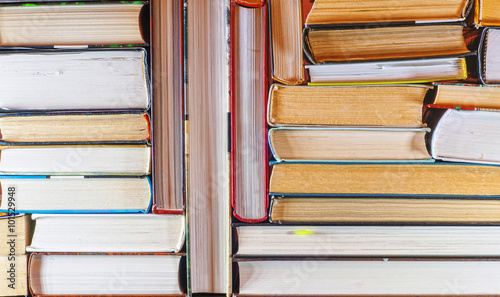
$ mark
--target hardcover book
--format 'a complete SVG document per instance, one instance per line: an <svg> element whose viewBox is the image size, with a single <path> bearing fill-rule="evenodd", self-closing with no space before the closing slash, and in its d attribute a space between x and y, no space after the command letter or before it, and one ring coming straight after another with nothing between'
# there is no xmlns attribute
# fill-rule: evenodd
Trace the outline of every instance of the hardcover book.
<svg viewBox="0 0 500 297"><path fill-rule="evenodd" d="M468 0L447 0L437 3L430 0L425 0L398 2L390 2L377 0L359 1L315 0L311 12L307 15L306 26L313 26L326 25L333 24L338 25L368 23L424 22L429 21L439 22L462 21L466 18L472 3Z"/></svg>
<svg viewBox="0 0 500 297"><path fill-rule="evenodd" d="M78 2L58 3L42 3L35 5L21 5L17 3L0 6L0 32L1 36L0 45L17 47L22 46L42 46L65 45L78 46L97 45L132 44L142 44L146 43L141 27L147 13L147 1L110 1L108 2Z"/></svg>
<svg viewBox="0 0 500 297"><path fill-rule="evenodd" d="M107 214L103 215L93 214L33 214L31 218L35 221L34 235L31 243L27 248L27 252L53 252L76 253L145 253L152 252L179 253L183 246L185 239L185 221L183 215L124 214Z"/></svg>
<svg viewBox="0 0 500 297"><path fill-rule="evenodd" d="M151 111L153 127L152 132L152 145L153 161L152 165L154 190L154 199L153 212L158 213L183 213L185 209L185 201L184 196L185 186L184 161L185 157L184 124L184 106L183 101L184 97L183 42L183 8L181 0L156 0L151 2L151 21L152 85L152 93L153 97Z"/></svg>
<svg viewBox="0 0 500 297"><path fill-rule="evenodd" d="M422 85L371 86L285 86L274 83L269 90L268 113L268 123L272 126L313 126L317 125L334 126L391 126L422 127L422 106L425 96L431 87Z"/></svg>
<svg viewBox="0 0 500 297"><path fill-rule="evenodd" d="M398 59L436 57L465 54L470 52L466 45L462 31L465 27L461 24L448 24L434 24L403 26L369 26L361 28L356 27L350 28L308 28L304 29L305 50L312 63L355 61L368 61L389 59L393 60Z"/></svg>
<svg viewBox="0 0 500 297"><path fill-rule="evenodd" d="M28 267L29 275L29 287L32 295L73 295L84 296L107 295L182 295L184 290L180 286L180 266L182 262L182 256L178 255L158 254L116 254L41 254L35 253L30 256Z"/></svg>
<svg viewBox="0 0 500 297"><path fill-rule="evenodd" d="M231 41L232 67L231 83L232 87L232 122L231 149L232 161L231 165L232 173L232 197L233 215L242 221L251 222L264 221L267 217L267 178L262 178L267 176L267 144L265 140L267 125L265 114L268 85L268 73L267 29L268 9L267 5L257 8L248 8L233 4L231 7L232 11L232 37Z"/></svg>
<svg viewBox="0 0 500 297"><path fill-rule="evenodd" d="M149 178L131 177L99 177L89 178L70 176L72 177L58 177L32 176L28 177L10 176L5 176L0 179L2 198L0 204L0 210L4 212L39 213L107 213L120 212L131 213L148 212L151 204L151 187Z"/></svg>
<svg viewBox="0 0 500 297"><path fill-rule="evenodd" d="M499 277L500 262L494 259L454 260L445 261L438 259L416 261L412 259L378 259L371 260L362 259L357 261L332 259L326 260L267 260L241 261L237 262L239 274L239 296L278 295L284 296L299 295L365 296L380 295L386 296L459 295L495 295L500 291L500 287L495 280Z"/></svg>
<svg viewBox="0 0 500 297"><path fill-rule="evenodd" d="M146 51L142 49L101 49L85 50L69 49L47 50L35 49L37 50L7 51L0 53L0 62L3 66L0 70L0 76L4 83L0 85L0 108L5 111L20 110L143 110L148 109L150 100L149 91L149 80L146 64ZM69 5L77 7L84 7L88 5ZM30 9L22 5L21 9Z"/></svg>
<svg viewBox="0 0 500 297"><path fill-rule="evenodd" d="M348 128L293 128L281 127L269 130L269 143L274 157L277 161L294 162L315 161L319 162L338 161L365 161L369 160L376 161L427 160L431 158L427 150L425 140L426 134L430 129L380 128L352 127Z"/></svg>

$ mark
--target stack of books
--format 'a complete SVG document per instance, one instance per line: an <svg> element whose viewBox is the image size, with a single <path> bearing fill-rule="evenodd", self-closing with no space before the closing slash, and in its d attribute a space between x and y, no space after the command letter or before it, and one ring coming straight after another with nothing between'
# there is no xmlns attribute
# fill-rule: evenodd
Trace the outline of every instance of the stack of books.
<svg viewBox="0 0 500 297"><path fill-rule="evenodd" d="M0 290L1 296L36 295L179 295L185 294L185 225L182 177L164 178L170 171L172 176L182 171L182 142L170 146L182 132L182 113L173 102L182 107L182 93L168 93L183 86L171 87L164 74L170 66L169 78L174 75L182 82L182 69L171 66L172 49L182 48L175 31L181 27L181 22L176 23L174 28L166 24L175 20L163 10L174 11L181 6L173 1L115 1L97 1L25 3L29 1L10 1L0 7L1 61L1 152L0 179L2 195L0 210L9 214L1 220L5 242L13 242L2 253L2 274L6 284ZM162 120L154 114L178 112L177 118ZM147 51L152 51L156 67L151 72ZM154 29L151 40L149 34L149 16L151 10ZM33 239L26 230L32 223L34 227ZM153 207L152 169L156 194ZM156 125L155 136L151 136L152 126ZM152 168L153 156L159 166ZM151 81L152 76L157 80L152 88ZM153 92L157 103L151 103ZM152 153L152 142L158 148ZM168 45L160 44L168 39Z"/></svg>
<svg viewBox="0 0 500 297"><path fill-rule="evenodd" d="M496 258L500 255L494 235L498 230L500 207L500 173L498 147L498 87L480 85L496 83L495 28L479 29L472 27L495 23L494 12L500 8L494 1L476 1L453 0L436 3L424 0L397 4L380 1L347 1L317 0L311 5L308 1L269 0L272 77L275 81L269 88L267 110L268 140L272 155L270 162L268 223L251 225L253 221L235 216L233 258L235 262L236 292L240 295L463 295L499 294L500 288L494 283L500 263ZM253 205L240 198L236 202L249 207ZM254 191L252 199L264 199Z"/></svg>

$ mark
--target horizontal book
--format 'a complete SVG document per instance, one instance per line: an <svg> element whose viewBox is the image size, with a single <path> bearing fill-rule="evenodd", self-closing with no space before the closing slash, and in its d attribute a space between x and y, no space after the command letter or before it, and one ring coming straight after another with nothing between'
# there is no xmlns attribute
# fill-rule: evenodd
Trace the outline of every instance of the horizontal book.
<svg viewBox="0 0 500 297"><path fill-rule="evenodd" d="M318 295L341 296L353 295L358 296L384 296L395 295L399 296L446 295L497 295L500 291L500 285L496 281L500 276L500 261L494 260L426 260L416 261L412 260L372 259L355 261L351 260L330 260L322 261L317 259L300 261L296 260L288 261L273 260L265 261L241 261L237 263L239 272L239 295L243 296L258 295L305 296Z"/></svg>
<svg viewBox="0 0 500 297"><path fill-rule="evenodd" d="M429 57L434 57L465 54L470 52L467 48L462 32L464 27L460 24L432 24L428 25L398 26L391 26L356 28L325 28L304 30L305 37L306 51L312 62L317 63L339 61L361 61Z"/></svg>
<svg viewBox="0 0 500 297"><path fill-rule="evenodd" d="M425 137L429 129L380 128L365 128L361 127L345 128L282 128L269 129L269 143L275 159L279 161L306 161L310 160L319 161L362 160L427 160L431 158L426 147Z"/></svg>
<svg viewBox="0 0 500 297"><path fill-rule="evenodd" d="M500 2L493 0L474 0L474 23L476 27L489 26L500 26L500 17L497 15L500 10Z"/></svg>
<svg viewBox="0 0 500 297"><path fill-rule="evenodd" d="M242 220L251 222L264 221L267 217L267 161L267 145L265 141L267 126L265 114L269 79L267 73L267 56L268 52L267 45L267 16L268 7L249 8L233 4L232 9L233 14L232 21L232 73L232 130L231 143L232 163L232 203L234 210L233 215Z"/></svg>
<svg viewBox="0 0 500 297"><path fill-rule="evenodd" d="M416 59L392 61L359 62L343 63L334 63L307 65L305 67L308 71L310 79L310 84L332 83L337 84L347 84L394 83L414 83L464 79L467 78L467 70L465 58L461 57L450 57L446 58L436 58Z"/></svg>
<svg viewBox="0 0 500 297"><path fill-rule="evenodd" d="M0 179L2 198L0 202L0 211L6 212L37 213L102 213L125 212L135 213L140 212L147 212L151 203L151 187L149 178L129 177L97 177L93 178L73 177L57 177L47 178L42 176L28 177L21 177L5 176Z"/></svg>
<svg viewBox="0 0 500 297"><path fill-rule="evenodd" d="M72 175L146 175L150 173L151 155L151 148L146 145L51 145L31 146L5 145L0 147L0 153L1 157L0 166L0 172L3 174L13 174Z"/></svg>
<svg viewBox="0 0 500 297"><path fill-rule="evenodd" d="M165 252L176 253L180 251L184 244L185 235L184 228L184 215L120 214L108 214L104 215L92 214L35 214L31 216L35 223L34 233L31 245L27 247L27 252L102 253L132 253Z"/></svg>
<svg viewBox="0 0 500 297"><path fill-rule="evenodd" d="M270 214L270 221L275 223L292 224L370 223L399 224L444 224L468 223L475 224L500 223L500 199L487 197L483 199L470 199L466 197L429 198L416 196L410 197L391 196L391 197L374 196L346 197L318 197L303 195L295 197L286 196L273 199Z"/></svg>
<svg viewBox="0 0 500 297"><path fill-rule="evenodd" d="M0 239L3 244L0 247L0 256L5 255L21 255L26 253L26 246L30 244L31 232L31 221L28 215L21 215L14 213L2 213L0 216Z"/></svg>
<svg viewBox="0 0 500 297"><path fill-rule="evenodd" d="M500 55L498 54L499 50L500 42L500 29L490 28L485 28L482 33L481 42L479 48L478 53L480 60L480 64L481 68L479 72L481 80L486 84L493 83L500 84Z"/></svg>
<svg viewBox="0 0 500 297"><path fill-rule="evenodd" d="M0 256L0 276L2 279L2 284L0 287L0 296L28 296L27 269L28 256L23 254L24 255L10 255Z"/></svg>
<svg viewBox="0 0 500 297"><path fill-rule="evenodd" d="M273 225L244 225L235 228L237 242L236 257L297 257L402 257L496 257L500 255L500 226L345 226L327 226L299 225L295 226Z"/></svg>
<svg viewBox="0 0 500 297"><path fill-rule="evenodd" d="M500 113L487 111L476 111L448 109L440 118L437 124L433 129L430 147L433 158L440 159L445 161L500 164L500 155L498 150L500 134Z"/></svg>
<svg viewBox="0 0 500 297"><path fill-rule="evenodd" d="M141 28L141 24L148 10L143 10L146 2L140 1L126 2L122 1L110 2L70 2L62 4L58 3L49 4L45 3L36 5L5 5L0 7L0 34L0 46L42 46L65 45L102 45L125 44L144 44L145 40Z"/></svg>
<svg viewBox="0 0 500 297"><path fill-rule="evenodd" d="M391 2L378 0L356 1L316 0L311 11L307 17L306 24L308 26L334 24L339 25L344 24L367 23L415 22L442 21L459 21L464 20L468 12L469 0L447 0L437 3L431 0L422 0L407 2Z"/></svg>
<svg viewBox="0 0 500 297"><path fill-rule="evenodd" d="M32 254L29 261L29 283L31 295L76 295L80 296L91 295L179 295L184 294L180 285L180 265L182 257L178 255L82 255L60 254Z"/></svg>
<svg viewBox="0 0 500 297"><path fill-rule="evenodd" d="M148 114L142 113L127 113L123 112L103 113L19 113L15 114L7 113L0 115L0 128L1 130L0 141L7 143L71 143L82 142L86 143L93 142L144 142L150 140L150 127ZM82 129L85 129L85 133L81 133Z"/></svg>
<svg viewBox="0 0 500 297"><path fill-rule="evenodd" d="M96 49L94 50L40 50L8 51L0 53L0 76L3 82L0 86L0 91L3 95L0 101L0 108L6 110L100 110L147 109L149 105L149 92L148 87L149 81L146 69L146 53L144 49ZM84 7L88 5L70 5L65 7L75 6Z"/></svg>
<svg viewBox="0 0 500 297"><path fill-rule="evenodd" d="M500 109L500 104L498 98L500 95L500 88L495 86L491 86L464 84L442 84L436 83L434 87L436 92L430 106L429 107L459 108L463 109L480 110L495 110Z"/></svg>
<svg viewBox="0 0 500 297"><path fill-rule="evenodd" d="M269 191L273 194L360 195L431 196L455 196L468 197L475 196L500 197L500 166L444 163L420 164L416 163L400 164L380 164L376 163L358 164L350 164L278 163L273 165L270 180Z"/></svg>
<svg viewBox="0 0 500 297"><path fill-rule="evenodd" d="M304 69L304 63L302 45L302 1L298 0L275 0L269 1L270 19L270 27L272 55L272 78L283 83L294 85L300 84L305 80Z"/></svg>
<svg viewBox="0 0 500 297"><path fill-rule="evenodd" d="M275 84L270 87L268 106L268 123L273 126L295 125L300 126L308 125L353 126L357 125L370 126L393 126L422 127L422 105L425 97L430 88L422 85L372 86L286 86Z"/></svg>

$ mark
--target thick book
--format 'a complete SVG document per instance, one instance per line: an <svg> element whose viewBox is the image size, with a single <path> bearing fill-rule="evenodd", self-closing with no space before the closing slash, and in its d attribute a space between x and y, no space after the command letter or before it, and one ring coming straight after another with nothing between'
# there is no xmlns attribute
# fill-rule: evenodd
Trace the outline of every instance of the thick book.
<svg viewBox="0 0 500 297"><path fill-rule="evenodd" d="M496 110L500 109L500 104L498 98L500 95L500 88L493 85L489 86L473 84L462 84L440 83L435 83L434 86L435 92L428 107L445 108L456 108L472 110Z"/></svg>
<svg viewBox="0 0 500 297"><path fill-rule="evenodd" d="M34 232L32 242L27 248L28 252L100 253L146 253L153 252L178 253L184 245L185 233L185 221L183 215L124 214L108 214L104 215L88 214L33 214L32 218L35 222Z"/></svg>
<svg viewBox="0 0 500 297"><path fill-rule="evenodd" d="M422 107L424 99L431 87L423 85L366 86L286 86L274 84L270 87L268 106L268 123L272 126L300 126L323 125L336 126L334 125L351 126L361 125L366 126L391 126L422 127Z"/></svg>
<svg viewBox="0 0 500 297"><path fill-rule="evenodd" d="M230 256L231 252L230 191L230 125L230 79L229 75L230 33L229 21L230 13L230 3L226 0L187 0L185 4L187 21L186 46L186 101L188 122L186 126L186 151L187 167L186 206L188 226L188 271L191 283L191 293L209 293L228 294L232 292Z"/></svg>
<svg viewBox="0 0 500 297"><path fill-rule="evenodd" d="M444 57L442 58L411 59L388 61L374 61L339 63L332 63L308 65L304 66L308 71L310 80L309 85L324 84L350 84L354 85L367 84L417 83L452 80L460 80L468 78L467 66L465 57Z"/></svg>
<svg viewBox="0 0 500 297"><path fill-rule="evenodd" d="M296 225L292 226L280 225L243 225L235 227L235 238L237 238L237 247L234 254L236 258L249 257L480 257L498 257L500 253L500 227L495 225L487 226L443 226L438 225L430 226L346 225L325 226L315 225Z"/></svg>
<svg viewBox="0 0 500 297"><path fill-rule="evenodd" d="M145 113L139 112L41 112L39 113L6 113L0 114L0 127L1 131L0 142L14 144L48 144L63 143L67 144L84 143L143 143L150 140L150 125L149 116ZM85 129L85 133L81 133L81 129Z"/></svg>
<svg viewBox="0 0 500 297"><path fill-rule="evenodd" d="M149 178L129 177L101 177L89 178L70 176L72 177L53 177L49 178L42 176L23 177L13 176L3 176L0 180L2 198L0 202L0 211L6 212L35 213L112 213L116 212L131 213L147 212L150 208L151 202L151 186Z"/></svg>
<svg viewBox="0 0 500 297"><path fill-rule="evenodd" d="M269 189L270 193L276 195L325 195L356 196L371 195L404 196L410 197L419 196L500 197L500 166L486 165L477 165L458 163L439 163L421 164L417 163L397 164L383 164L377 163L355 164L276 163L272 167Z"/></svg>
<svg viewBox="0 0 500 297"><path fill-rule="evenodd" d="M316 0L313 5L311 11L308 15L306 21L306 26L320 26L332 24L339 25L370 23L422 22L439 22L462 21L466 18L472 3L468 0L448 0L437 2L430 0L426 0L395 2L377 0L359 1Z"/></svg>
<svg viewBox="0 0 500 297"><path fill-rule="evenodd" d="M143 110L149 108L149 79L146 64L146 51L142 49L115 49L71 50L67 49L47 50L35 49L37 50L7 51L0 53L0 76L3 82L0 86L0 109L5 111L16 110L124 110L136 109ZM88 5L69 5L83 7Z"/></svg>
<svg viewBox="0 0 500 297"><path fill-rule="evenodd" d="M0 146L0 153L1 157L0 166L0 174L39 175L146 175L150 173L151 155L151 148L147 145L110 145L6 145Z"/></svg>
<svg viewBox="0 0 500 297"><path fill-rule="evenodd" d="M312 63L351 61L367 61L391 59L400 59L447 56L465 54L470 52L466 45L464 37L462 32L464 28L462 24L448 24L408 25L404 26L369 26L361 28L356 27L348 28L308 28L304 29L305 50Z"/></svg>
<svg viewBox="0 0 500 297"><path fill-rule="evenodd" d="M332 224L345 223L354 224L358 223L371 224L494 224L500 223L500 201L497 196L493 197L488 196L482 197L458 196L466 192L461 192L456 196L438 197L434 195L427 197L416 194L412 196L396 195L351 195L331 197L322 197L310 195L286 196L275 196L271 203L269 221L279 224ZM383 189L383 184L378 186Z"/></svg>
<svg viewBox="0 0 500 297"><path fill-rule="evenodd" d="M345 260L321 260L317 259L303 260L269 260L241 261L237 263L239 275L239 296L267 296L271 295L294 296L328 295L333 296L395 296L411 296L468 295L498 295L500 291L500 286L497 280L500 276L500 262L496 259L472 259L460 260L424 259L420 260L406 259L379 258L354 261L349 259Z"/></svg>
<svg viewBox="0 0 500 297"><path fill-rule="evenodd" d="M183 256L174 254L51 254L41 254L35 253L30 256L28 267L29 275L29 288L32 295L50 295L54 296L69 295L85 296L108 295L182 295L184 288L179 280L183 279L180 268Z"/></svg>
<svg viewBox="0 0 500 297"><path fill-rule="evenodd" d="M272 57L272 78L277 81L287 84L295 85L300 84L305 80L304 67L304 63L302 47L302 1L298 0L274 0L269 2L270 16L270 34Z"/></svg>
<svg viewBox="0 0 500 297"><path fill-rule="evenodd" d="M181 213L185 210L184 192L185 188L184 169L184 110L183 99L184 93L183 54L183 27L182 0L156 0L151 2L151 50L152 94L153 98L151 107L152 121L152 143L153 161L152 165L154 190L154 198L153 213Z"/></svg>
<svg viewBox="0 0 500 297"><path fill-rule="evenodd" d="M232 88L232 119L231 151L232 155L232 195L233 215L240 220L248 222L264 221L267 217L267 150L266 137L267 124L265 116L268 86L268 44L267 40L268 10L267 5L257 8L249 8L237 5L232 5L231 36L232 70L231 82Z"/></svg>
<svg viewBox="0 0 500 297"><path fill-rule="evenodd" d="M109 1L105 2L78 2L56 3L43 3L24 5L17 3L0 6L0 46L40 46L69 45L74 46L128 44L146 44L142 27L147 21L146 15L148 11L146 1Z"/></svg>
<svg viewBox="0 0 500 297"><path fill-rule="evenodd" d="M448 109L439 119L437 123L433 128L430 146L430 150L433 158L446 161L461 162L500 164L500 155L498 151L498 140L500 137L500 113L488 111L479 111Z"/></svg>
<svg viewBox="0 0 500 297"><path fill-rule="evenodd" d="M427 160L431 158L427 150L425 138L430 129L388 128L368 128L362 127L340 128L321 128L317 127L299 128L280 127L269 130L269 142L274 158L278 161L294 161L298 162L311 161L340 161L371 160L387 161L410 160Z"/></svg>

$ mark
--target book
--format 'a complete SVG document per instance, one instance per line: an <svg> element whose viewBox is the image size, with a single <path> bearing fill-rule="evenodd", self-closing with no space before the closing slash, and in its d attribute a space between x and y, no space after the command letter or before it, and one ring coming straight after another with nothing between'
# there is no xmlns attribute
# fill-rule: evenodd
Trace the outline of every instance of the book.
<svg viewBox="0 0 500 297"><path fill-rule="evenodd" d="M68 2L63 5L59 3L50 4L42 3L35 5L4 5L0 7L0 33L2 37L0 41L1 46L19 46L90 45L137 44L142 44L146 43L141 27L145 20L146 6L144 1L120 2Z"/></svg>
<svg viewBox="0 0 500 297"><path fill-rule="evenodd" d="M307 65L305 67L308 71L310 79L310 85L321 84L354 84L352 85L381 83L385 84L404 83L417 83L450 80L459 80L468 78L466 62L465 57L446 57L444 58L410 59L391 61L374 61L342 63L334 63Z"/></svg>
<svg viewBox="0 0 500 297"><path fill-rule="evenodd" d="M390 59L398 59L432 57L448 56L465 54L470 52L466 45L462 32L464 27L460 24L427 24L427 25L366 27L362 28L324 28L318 29L308 28L304 32L306 50L311 61L315 63L347 61L368 61Z"/></svg>
<svg viewBox="0 0 500 297"><path fill-rule="evenodd" d="M405 257L493 257L500 255L499 240L500 230L499 226L464 226L460 225L452 226L441 225L433 226L399 226L377 225L370 226L356 225L329 226L301 225L292 226L278 225L242 225L235 228L237 241L236 258L247 257Z"/></svg>
<svg viewBox="0 0 500 297"><path fill-rule="evenodd" d="M184 83L183 60L184 56L183 47L183 6L181 0L165 0L163 1L151 1L151 18L152 90L153 100L151 108L153 131L152 151L154 161L152 165L154 189L154 198L153 213L181 213L185 210L184 192L185 188L184 161L184 114L183 93Z"/></svg>
<svg viewBox="0 0 500 297"><path fill-rule="evenodd" d="M289 128L282 127L269 130L269 142L274 158L278 161L311 161L372 160L427 160L431 158L426 147L425 136L429 129L380 128L366 128L362 127L342 128Z"/></svg>
<svg viewBox="0 0 500 297"><path fill-rule="evenodd" d="M500 164L500 157L498 153L498 144L496 140L500 137L500 132L498 128L498 124L500 120L500 113L496 112L484 111L457 110L449 109L442 115L433 129L430 146L431 153L433 158L445 161L483 163Z"/></svg>
<svg viewBox="0 0 500 297"><path fill-rule="evenodd" d="M274 84L270 87L268 107L268 121L271 126L294 125L334 125L353 126L357 125L370 126L393 126L422 127L422 105L425 97L430 88L424 85L371 86L286 86Z"/></svg>
<svg viewBox="0 0 500 297"><path fill-rule="evenodd" d="M188 262L191 293L209 293L230 294L232 291L230 253L231 232L230 213L230 143L228 135L230 135L230 120L229 35L230 31L228 19L230 12L229 1L211 0L187 0L186 5L187 28L186 45L187 50L186 59L187 80L185 101L187 106L186 143L187 185L186 212L188 224Z"/></svg>
<svg viewBox="0 0 500 297"><path fill-rule="evenodd" d="M320 197L311 195L283 196L277 196L271 201L270 221L279 224L326 224L339 223L398 224L488 224L499 223L500 201L497 196L472 197L475 195L465 196L466 192L460 192L457 197L449 196L443 197L436 195L423 196L419 193L412 196L396 195L369 194L360 196L356 195L336 197Z"/></svg>
<svg viewBox="0 0 500 297"><path fill-rule="evenodd" d="M476 28L480 27L489 26L498 26L500 23L500 18L498 17L498 13L500 6L497 1L485 0L474 0L474 24Z"/></svg>
<svg viewBox="0 0 500 297"><path fill-rule="evenodd" d="M151 203L151 187L149 178L129 177L104 177L86 178L73 176L69 177L53 177L49 178L42 176L23 177L13 176L1 177L0 182L3 198L0 202L0 211L7 212L34 213L102 213L126 212L135 213L148 211Z"/></svg>
<svg viewBox="0 0 500 297"><path fill-rule="evenodd" d="M0 147L1 151L0 172L3 174L23 174L28 175L32 174L51 175L61 174L70 175L146 175L150 173L151 153L149 145L41 145L39 146L5 145Z"/></svg>
<svg viewBox="0 0 500 297"><path fill-rule="evenodd" d="M269 2L270 10L270 27L272 54L272 78L277 81L288 84L296 85L301 83L305 80L304 71L304 64L302 48L302 4L300 0L274 0Z"/></svg>
<svg viewBox="0 0 500 297"><path fill-rule="evenodd" d="M267 66L267 13L268 9L267 5L256 8L249 8L237 5L232 5L232 36L231 40L232 58L232 113L232 134L231 138L232 162L232 204L234 209L233 213L235 217L243 221L251 222L264 221L267 217L267 184L265 176L267 176L267 145L265 141L265 137L267 126L265 114L268 87Z"/></svg>
<svg viewBox="0 0 500 297"><path fill-rule="evenodd" d="M423 0L408 2L403 2L393 3L379 0L359 1L316 0L306 20L306 26L337 24L377 23L414 22L428 22L432 21L437 22L463 21L468 13L468 6L472 3L468 0L448 0L437 3L430 0Z"/></svg>
<svg viewBox="0 0 500 297"><path fill-rule="evenodd" d="M146 51L142 49L126 49L62 50L38 50L8 51L0 53L0 62L3 66L0 70L0 76L4 83L0 85L0 92L4 95L0 99L0 108L6 111L13 110L123 110L135 109L144 110L149 107L149 80L146 69ZM96 5L71 5L59 7L83 7ZM21 6L20 9L30 9L31 6Z"/></svg>
<svg viewBox="0 0 500 297"><path fill-rule="evenodd" d="M96 143L104 143L147 142L150 138L150 125L149 116L142 112L56 112L42 113L4 113L0 115L1 142L13 144L34 143L87 143L91 142ZM85 128L85 133L80 133L82 128Z"/></svg>
<svg viewBox="0 0 500 297"><path fill-rule="evenodd" d="M49 254L31 254L29 262L29 282L30 292L34 295L77 295L81 296L98 295L182 295L183 291L179 284L180 276L179 271L182 259L181 255L150 255L146 254L140 255L133 254L119 255L109 255L97 254L93 255Z"/></svg>
<svg viewBox="0 0 500 297"><path fill-rule="evenodd" d="M258 295L280 295L284 296L299 295L327 295L342 296L349 295L353 296L394 295L400 296L445 295L496 295L500 291L500 287L495 280L499 277L500 262L494 259L488 261L483 259L451 260L447 261L431 259L417 261L410 259L381 259L352 261L348 260L327 260L323 261L315 259L313 260L271 260L241 261L237 263L239 274L239 295L243 296Z"/></svg>
<svg viewBox="0 0 500 297"><path fill-rule="evenodd" d="M436 83L434 87L436 91L430 104L429 107L460 108L463 109L493 110L500 109L500 105L497 99L500 94L500 88L493 86L489 86L470 84L442 84Z"/></svg>
<svg viewBox="0 0 500 297"><path fill-rule="evenodd" d="M104 215L92 214L35 214L31 216L35 223L34 235L31 243L27 248L27 252L98 253L149 253L154 252L177 253L182 249L185 240L184 215L122 214L108 214Z"/></svg>
<svg viewBox="0 0 500 297"><path fill-rule="evenodd" d="M26 215L21 215L14 213L5 213L0 216L0 239L2 243L0 246L0 265L2 281L0 288L0 295L5 296L25 296L28 294L27 273L26 268L27 264L26 247L30 243L31 233L30 217Z"/></svg>
<svg viewBox="0 0 500 297"><path fill-rule="evenodd" d="M498 52L497 48L500 41L500 30L493 28L485 28L482 32L481 42L478 50L478 54L480 61L480 69L479 74L482 82L486 84L495 83L500 83L500 58L497 53Z"/></svg>
<svg viewBox="0 0 500 297"><path fill-rule="evenodd" d="M446 163L421 164L417 163L399 164L382 164L378 163L356 164L321 164L307 163L303 164L285 163L278 163L273 165L270 179L269 192L274 195L291 195L295 194L312 195L343 195L350 196L355 195L360 196L367 195L412 196L435 196L485 197L500 196L500 167L496 166Z"/></svg>

